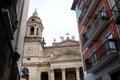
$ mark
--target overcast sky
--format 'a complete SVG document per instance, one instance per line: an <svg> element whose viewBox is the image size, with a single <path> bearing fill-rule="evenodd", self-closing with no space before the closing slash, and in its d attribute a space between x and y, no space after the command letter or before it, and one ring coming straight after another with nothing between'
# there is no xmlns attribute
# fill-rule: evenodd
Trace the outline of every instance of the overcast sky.
<svg viewBox="0 0 120 80"><path fill-rule="evenodd" d="M56 43L58 41L61 41L60 36L64 36L64 39L66 39L66 35L64 35L68 32L70 35L68 36L72 37L70 36L75 36L75 40L79 40L78 35L78 30L77 26L76 17L75 11L72 11L71 8L73 1L74 0L30 0L29 12L28 13L28 18L33 15L32 14L35 10L36 7L37 9L37 11L41 20L42 20L42 23L44 28L43 32L43 36L45 39L46 44L47 46L52 44L54 42L54 38L56 39Z"/></svg>

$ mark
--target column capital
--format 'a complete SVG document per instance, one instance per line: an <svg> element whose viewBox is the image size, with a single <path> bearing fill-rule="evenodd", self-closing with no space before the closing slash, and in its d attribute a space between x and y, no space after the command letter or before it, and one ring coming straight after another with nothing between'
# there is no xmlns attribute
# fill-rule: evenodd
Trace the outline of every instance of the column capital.
<svg viewBox="0 0 120 80"><path fill-rule="evenodd" d="M75 67L76 71L76 80L80 80L79 73L79 67Z"/></svg>
<svg viewBox="0 0 120 80"><path fill-rule="evenodd" d="M61 68L62 71L65 71L66 68Z"/></svg>
<svg viewBox="0 0 120 80"><path fill-rule="evenodd" d="M76 70L79 70L80 67L75 67Z"/></svg>
<svg viewBox="0 0 120 80"><path fill-rule="evenodd" d="M50 69L50 71L54 71L54 69Z"/></svg>

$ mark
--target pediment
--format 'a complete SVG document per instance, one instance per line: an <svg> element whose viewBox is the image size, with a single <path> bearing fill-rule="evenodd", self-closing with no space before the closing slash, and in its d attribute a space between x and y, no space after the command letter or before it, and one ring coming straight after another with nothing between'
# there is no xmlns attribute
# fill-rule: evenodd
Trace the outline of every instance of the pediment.
<svg viewBox="0 0 120 80"><path fill-rule="evenodd" d="M80 60L80 54L74 53L63 53L65 54L54 56L56 57L51 58L51 61L66 61L67 59L67 61L71 60L69 61L74 60Z"/></svg>
<svg viewBox="0 0 120 80"><path fill-rule="evenodd" d="M78 41L67 39L69 40L65 40L58 43L54 43L54 46L68 46L75 45L79 45L79 42Z"/></svg>

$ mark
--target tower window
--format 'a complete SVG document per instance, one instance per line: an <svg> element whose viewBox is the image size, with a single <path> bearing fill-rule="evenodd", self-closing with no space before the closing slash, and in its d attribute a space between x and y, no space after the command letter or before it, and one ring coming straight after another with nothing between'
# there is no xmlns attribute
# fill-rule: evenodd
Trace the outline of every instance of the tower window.
<svg viewBox="0 0 120 80"><path fill-rule="evenodd" d="M27 58L27 60L30 60L30 58Z"/></svg>
<svg viewBox="0 0 120 80"><path fill-rule="evenodd" d="M31 21L36 21L33 19L31 19Z"/></svg>
<svg viewBox="0 0 120 80"><path fill-rule="evenodd" d="M31 27L30 31L30 35L34 35L34 27Z"/></svg>

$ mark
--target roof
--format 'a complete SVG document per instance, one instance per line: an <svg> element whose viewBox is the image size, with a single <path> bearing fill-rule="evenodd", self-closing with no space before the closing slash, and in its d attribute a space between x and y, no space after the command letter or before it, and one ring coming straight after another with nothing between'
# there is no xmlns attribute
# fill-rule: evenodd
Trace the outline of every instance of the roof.
<svg viewBox="0 0 120 80"><path fill-rule="evenodd" d="M79 41L78 41L71 39L67 39L65 40L60 41L62 42L57 42L51 43L54 45L50 46L46 46L45 48L52 48L53 46L53 48L57 47L61 47L74 46L79 46Z"/></svg>
<svg viewBox="0 0 120 80"><path fill-rule="evenodd" d="M78 0L74 0L72 5L71 10L75 10Z"/></svg>

